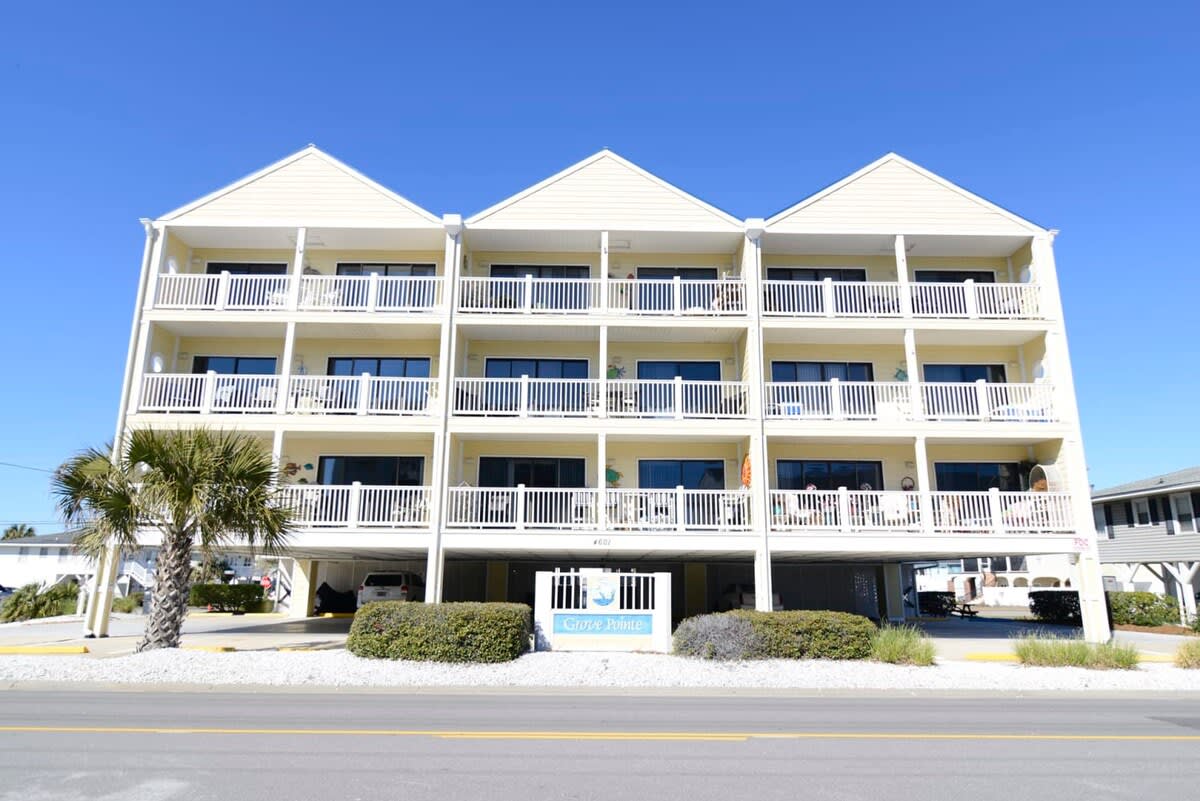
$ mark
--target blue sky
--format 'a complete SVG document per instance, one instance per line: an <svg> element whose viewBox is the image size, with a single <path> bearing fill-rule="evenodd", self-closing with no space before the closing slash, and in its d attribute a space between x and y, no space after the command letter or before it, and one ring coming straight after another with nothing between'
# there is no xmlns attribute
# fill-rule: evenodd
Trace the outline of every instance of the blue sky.
<svg viewBox="0 0 1200 801"><path fill-rule="evenodd" d="M143 242L138 217L160 215L312 142L435 213L477 211L605 146L739 217L767 215L893 150L1061 234L1056 245L1092 481L1099 486L1200 463L1195 443L1198 212L1195 144L1200 112L1200 66L1194 50L1200 10L1196 3L814 4L541 4L243 3L20 4L7 10L0 59L0 221L9 250L4 272L5 338L0 351L0 461L50 469L75 450L111 439ZM0 466L0 521L31 521L44 531L55 529L45 473Z"/></svg>

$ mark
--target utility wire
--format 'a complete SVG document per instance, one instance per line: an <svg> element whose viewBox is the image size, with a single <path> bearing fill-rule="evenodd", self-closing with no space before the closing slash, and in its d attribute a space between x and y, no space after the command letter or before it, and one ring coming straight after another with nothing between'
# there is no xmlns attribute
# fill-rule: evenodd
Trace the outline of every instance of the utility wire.
<svg viewBox="0 0 1200 801"><path fill-rule="evenodd" d="M20 464L0 461L0 466L27 470L46 473L53 473L56 471L43 468Z"/></svg>

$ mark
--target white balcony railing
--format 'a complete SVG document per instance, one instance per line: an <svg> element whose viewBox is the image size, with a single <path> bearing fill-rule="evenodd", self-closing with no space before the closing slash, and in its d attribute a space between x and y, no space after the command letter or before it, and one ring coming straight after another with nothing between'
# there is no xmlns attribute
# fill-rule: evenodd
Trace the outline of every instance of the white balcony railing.
<svg viewBox="0 0 1200 801"><path fill-rule="evenodd" d="M434 276L327 276L305 275L302 280L298 304L299 310L409 312L432 311L441 305L443 278Z"/></svg>
<svg viewBox="0 0 1200 801"><path fill-rule="evenodd" d="M1053 387L1045 383L991 383L981 380L971 383L931 382L921 383L922 406L926 419L933 420L1045 422L1058 420L1053 407Z"/></svg>
<svg viewBox="0 0 1200 801"><path fill-rule="evenodd" d="M851 382L834 379L827 382L767 382L766 388L765 416L769 418L787 418L833 420L877 420L900 421L913 419L910 385L905 382Z"/></svg>
<svg viewBox="0 0 1200 801"><path fill-rule="evenodd" d="M745 283L742 279L686 280L676 277L670 280L640 279L613 279L608 281L608 308L612 313L657 316L715 316L744 315L746 311Z"/></svg>
<svg viewBox="0 0 1200 801"><path fill-rule="evenodd" d="M744 490L694 490L678 487L671 489L607 489L607 512L608 526L612 529L634 531L746 531L750 529L750 493Z"/></svg>
<svg viewBox="0 0 1200 801"><path fill-rule="evenodd" d="M1041 288L1036 284L984 284L971 281L960 283L910 283L907 310L899 282L840 282L826 279L822 281L789 281L767 280L763 282L763 315L777 317L903 317L907 312L917 317L938 318L1034 319L1042 317L1039 301Z"/></svg>
<svg viewBox="0 0 1200 801"><path fill-rule="evenodd" d="M296 301L299 310L407 312L431 311L439 307L442 299L443 278L434 276L330 276L304 275ZM163 274L158 276L154 307L163 309L284 311L290 308L293 278L286 275L234 275L223 273L216 275L188 274Z"/></svg>
<svg viewBox="0 0 1200 801"><path fill-rule="evenodd" d="M583 488L529 488L519 484L516 488L451 487L448 491L447 526L452 528L524 530L565 529L595 530L598 524L599 490Z"/></svg>
<svg viewBox="0 0 1200 801"><path fill-rule="evenodd" d="M262 375L225 375L210 372L203 374L144 374L137 410L145 412L224 413L269 413L275 410L279 381L278 376Z"/></svg>
<svg viewBox="0 0 1200 801"><path fill-rule="evenodd" d="M465 312L545 314L585 313L600 307L600 281L596 279L574 278L542 278L524 276L520 277L464 277L459 280L459 294L458 309Z"/></svg>
<svg viewBox="0 0 1200 801"><path fill-rule="evenodd" d="M573 417L598 415L600 411L600 381L595 379L542 379L523 376L519 378L457 378L455 382L453 414L465 416Z"/></svg>
<svg viewBox="0 0 1200 801"><path fill-rule="evenodd" d="M283 490L285 503L295 516L295 523L302 528L344 527L349 528L427 528L429 524L429 502L431 487L355 485L288 485Z"/></svg>
<svg viewBox="0 0 1200 801"><path fill-rule="evenodd" d="M1070 494L1059 492L933 492L929 494L928 511L921 511L924 505L919 492L887 491L852 491L842 488L836 491L806 490L773 490L770 495L772 530L784 532L800 531L853 533L910 533L922 531L938 534L1068 534L1073 532Z"/></svg>
<svg viewBox="0 0 1200 801"><path fill-rule="evenodd" d="M688 381L678 377L672 380L611 380L607 382L607 411L610 416L663 419L686 419L743 418L747 416L747 383L734 381Z"/></svg>
<svg viewBox="0 0 1200 801"><path fill-rule="evenodd" d="M289 413L310 414L405 415L427 415L432 413L432 401L436 396L437 378L378 377L364 374L360 376L296 376L291 379L287 409Z"/></svg>

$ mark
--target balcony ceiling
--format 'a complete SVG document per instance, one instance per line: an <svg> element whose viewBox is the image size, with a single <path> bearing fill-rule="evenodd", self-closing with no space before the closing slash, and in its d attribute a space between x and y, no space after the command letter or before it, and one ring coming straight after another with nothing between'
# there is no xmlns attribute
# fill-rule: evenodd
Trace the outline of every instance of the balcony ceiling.
<svg viewBox="0 0 1200 801"><path fill-rule="evenodd" d="M771 254L821 255L853 255L876 256L894 254L894 234L865 235L859 234L785 234L770 232L763 236L764 252ZM1030 240L1028 236L1000 235L960 236L905 234L909 257L1007 257Z"/></svg>
<svg viewBox="0 0 1200 801"><path fill-rule="evenodd" d="M600 231L542 230L480 230L468 228L465 235L466 246L470 251L564 252L598 253L600 246ZM735 253L743 240L740 234L727 233L685 232L609 231L610 254L631 253Z"/></svg>
<svg viewBox="0 0 1200 801"><path fill-rule="evenodd" d="M444 232L439 228L431 227L427 229L381 228L309 228L307 234L307 247L311 250L348 250L441 251L444 247ZM297 229L290 227L184 226L170 225L169 232L192 248L232 248L286 250L294 250Z"/></svg>

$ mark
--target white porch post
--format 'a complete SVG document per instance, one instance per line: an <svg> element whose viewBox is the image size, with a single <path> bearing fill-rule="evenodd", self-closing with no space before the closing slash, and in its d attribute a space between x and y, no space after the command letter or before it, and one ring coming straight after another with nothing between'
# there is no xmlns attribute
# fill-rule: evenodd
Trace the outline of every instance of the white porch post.
<svg viewBox="0 0 1200 801"><path fill-rule="evenodd" d="M906 255L906 243L903 235L896 235L894 243L894 247L897 277L900 296L900 309L903 317L908 318L912 316L912 302Z"/></svg>
<svg viewBox="0 0 1200 801"><path fill-rule="evenodd" d="M425 603L439 603L443 596L444 555L442 549L442 537L449 503L451 438L448 432L448 418L452 407L451 398L456 357L457 338L454 327L463 231L462 217L457 214L445 214L443 218L445 288L447 299L440 334L438 374L440 425L434 436L429 516L430 534L425 581L426 585Z"/></svg>
<svg viewBox="0 0 1200 801"><path fill-rule="evenodd" d="M1195 591L1192 583L1200 569L1200 562L1163 562L1164 571L1172 577L1175 583L1175 594L1179 605L1181 621L1186 624L1195 619L1196 611Z"/></svg>
<svg viewBox="0 0 1200 801"><path fill-rule="evenodd" d="M602 431L598 434L597 443L597 501L596 518L598 530L605 531L608 525L607 514L608 507L607 502L607 435Z"/></svg>
<svg viewBox="0 0 1200 801"><path fill-rule="evenodd" d="M606 313L609 308L609 231L602 231L600 237L600 274L599 278L600 282L599 286L600 292L600 309Z"/></svg>
<svg viewBox="0 0 1200 801"><path fill-rule="evenodd" d="M599 418L607 418L609 413L608 404L608 366L609 362L608 343L608 324L600 324L599 329L599 340L598 359L599 397L598 414Z"/></svg>
<svg viewBox="0 0 1200 801"><path fill-rule="evenodd" d="M905 620L904 600L901 565L897 563L884 563L883 568L883 577L886 614L890 622L899 623Z"/></svg>
<svg viewBox="0 0 1200 801"><path fill-rule="evenodd" d="M282 415L288 411L288 401L292 394L290 384L293 371L294 351L296 332L296 325L295 321L286 322L284 345L280 367L275 412Z"/></svg>
<svg viewBox="0 0 1200 801"><path fill-rule="evenodd" d="M932 535L934 527L934 515L932 499L932 487L926 440L925 436L917 436L914 442L916 473L916 485L918 492L918 506L920 513L920 528L923 535Z"/></svg>
<svg viewBox="0 0 1200 801"><path fill-rule="evenodd" d="M904 331L903 338L905 357L905 367L910 395L911 408L910 412L914 420L922 420L925 416L924 404L922 396L918 362L916 352L915 331L911 327Z"/></svg>
<svg viewBox="0 0 1200 801"><path fill-rule="evenodd" d="M746 337L744 358L747 372L751 380L747 382L747 411L751 418L758 421L756 432L749 437L749 451L751 470L750 516L751 528L759 537L755 555L755 587L756 609L762 611L772 611L773 586L772 567L770 548L770 490L768 446L763 423L765 388L764 350L761 335L762 281L762 238L766 222L759 217L745 220L745 237L743 241L742 270L749 320Z"/></svg>
<svg viewBox="0 0 1200 801"><path fill-rule="evenodd" d="M301 289L307 234L307 228L299 227L296 234L296 244L291 272L291 277L288 289L288 308L295 311L298 307L301 294Z"/></svg>

